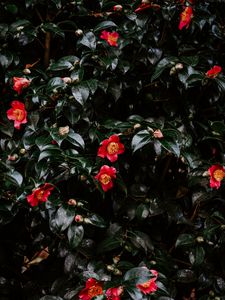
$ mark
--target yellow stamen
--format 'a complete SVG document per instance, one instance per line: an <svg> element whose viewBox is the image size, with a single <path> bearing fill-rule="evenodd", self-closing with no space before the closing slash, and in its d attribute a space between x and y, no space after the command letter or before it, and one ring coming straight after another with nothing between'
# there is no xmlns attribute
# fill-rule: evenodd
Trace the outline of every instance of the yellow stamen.
<svg viewBox="0 0 225 300"><path fill-rule="evenodd" d="M111 177L107 174L102 174L100 177L100 182L105 185L109 183L111 181Z"/></svg>
<svg viewBox="0 0 225 300"><path fill-rule="evenodd" d="M118 143L114 142L112 142L108 144L107 149L108 154L112 155L117 153L119 149L119 147Z"/></svg>
<svg viewBox="0 0 225 300"><path fill-rule="evenodd" d="M13 115L14 115L16 120L18 121L22 121L24 118L24 111L20 109L16 109L13 111Z"/></svg>
<svg viewBox="0 0 225 300"><path fill-rule="evenodd" d="M218 169L213 172L213 176L215 180L220 181L224 178L225 174L223 170L219 169Z"/></svg>

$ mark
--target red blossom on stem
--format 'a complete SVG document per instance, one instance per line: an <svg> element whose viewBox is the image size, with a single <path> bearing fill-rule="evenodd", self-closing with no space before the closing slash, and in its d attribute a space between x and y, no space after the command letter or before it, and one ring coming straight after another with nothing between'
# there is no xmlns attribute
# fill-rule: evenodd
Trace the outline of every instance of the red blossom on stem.
<svg viewBox="0 0 225 300"><path fill-rule="evenodd" d="M25 79L27 78L19 77L13 77L13 89L19 94L21 94L23 89L24 88L28 87L30 84L31 80Z"/></svg>
<svg viewBox="0 0 225 300"><path fill-rule="evenodd" d="M95 177L100 183L103 190L105 192L107 191L113 187L113 179L116 178L116 169L114 167L110 167L106 165L103 165L100 170L99 172Z"/></svg>
<svg viewBox="0 0 225 300"><path fill-rule="evenodd" d="M109 32L105 30L101 32L101 34L100 38L106 40L106 41L110 46L114 46L116 47L118 46L117 42L119 37L119 34L116 32Z"/></svg>
<svg viewBox="0 0 225 300"><path fill-rule="evenodd" d="M205 75L209 78L214 78L218 76L218 75L222 70L223 69L219 66L216 65L214 66L209 70L207 71Z"/></svg>
<svg viewBox="0 0 225 300"><path fill-rule="evenodd" d="M86 282L85 288L83 289L79 292L79 299L84 300L90 300L96 296L104 294L103 293L102 283L98 282L97 280L93 278L89 278Z"/></svg>
<svg viewBox="0 0 225 300"><path fill-rule="evenodd" d="M7 118L14 121L14 126L16 129L20 129L21 124L23 124L27 123L27 113L25 109L25 105L22 102L15 100L11 102L11 104L12 108L7 111Z"/></svg>
<svg viewBox="0 0 225 300"><path fill-rule="evenodd" d="M191 6L187 6L180 15L179 31L180 30L181 30L185 27L187 29L189 27L191 20L193 16L193 10Z"/></svg>
<svg viewBox="0 0 225 300"><path fill-rule="evenodd" d="M98 156L104 158L106 157L108 159L112 162L114 162L118 159L118 155L123 153L125 151L124 146L120 141L120 139L118 135L115 134L106 139L101 142L101 145L98 150Z"/></svg>
<svg viewBox="0 0 225 300"><path fill-rule="evenodd" d="M217 189L221 186L221 182L224 177L225 177L225 168L223 166L216 164L217 165L212 165L208 170L210 177L210 186L211 188L215 188Z"/></svg>
<svg viewBox="0 0 225 300"><path fill-rule="evenodd" d="M138 284L135 286L145 294L149 294L155 292L158 288L158 287L155 281L156 281L158 276L158 272L155 270L150 270L151 272L154 276L154 277L143 283L139 284Z"/></svg>
<svg viewBox="0 0 225 300"><path fill-rule="evenodd" d="M48 198L51 193L51 191L55 188L51 185L52 184L46 183L37 188L31 193L33 194L28 195L27 198L28 203L32 206L36 206L40 203L38 202L46 202Z"/></svg>

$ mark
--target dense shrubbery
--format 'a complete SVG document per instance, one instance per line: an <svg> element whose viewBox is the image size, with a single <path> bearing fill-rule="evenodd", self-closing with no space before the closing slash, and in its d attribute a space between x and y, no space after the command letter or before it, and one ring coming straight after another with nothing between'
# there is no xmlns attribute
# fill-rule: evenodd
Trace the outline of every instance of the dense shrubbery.
<svg viewBox="0 0 225 300"><path fill-rule="evenodd" d="M224 140L225 132L224 115L225 109L224 102L225 80L223 69L225 65L225 4L221 1L180 0L175 1L121 0L114 1L102 0L27 0L13 1L0 2L0 40L1 95L0 142L1 149L0 256L0 299L50 300L95 299L119 300L133 299L186 300L225 299L225 266L224 253L225 239Z"/></svg>

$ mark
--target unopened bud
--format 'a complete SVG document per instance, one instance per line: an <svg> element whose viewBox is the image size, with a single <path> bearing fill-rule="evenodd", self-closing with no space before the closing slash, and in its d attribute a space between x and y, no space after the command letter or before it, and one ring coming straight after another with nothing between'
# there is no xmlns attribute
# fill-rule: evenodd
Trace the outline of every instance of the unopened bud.
<svg viewBox="0 0 225 300"><path fill-rule="evenodd" d="M18 159L18 155L16 154L12 154L14 155L8 155L8 158L6 158L10 161L16 161Z"/></svg>
<svg viewBox="0 0 225 300"><path fill-rule="evenodd" d="M200 243L204 242L204 237L200 236L199 235L196 239L197 242Z"/></svg>
<svg viewBox="0 0 225 300"><path fill-rule="evenodd" d="M176 68L174 67L173 66L170 70L170 73L169 73L171 76L176 74L177 72Z"/></svg>
<svg viewBox="0 0 225 300"><path fill-rule="evenodd" d="M87 180L87 176L83 175L80 175L80 180L82 181L86 181Z"/></svg>
<svg viewBox="0 0 225 300"><path fill-rule="evenodd" d="M114 257L113 256L113 260L114 264L117 264L120 260L120 256L118 255Z"/></svg>
<svg viewBox="0 0 225 300"><path fill-rule="evenodd" d="M110 272L115 270L115 267L112 265L107 265L107 270L110 271Z"/></svg>
<svg viewBox="0 0 225 300"><path fill-rule="evenodd" d="M84 221L83 217L80 215L76 215L74 218L75 222L80 223Z"/></svg>
<svg viewBox="0 0 225 300"><path fill-rule="evenodd" d="M122 273L119 269L115 269L113 273L115 275L119 275L117 276L122 275Z"/></svg>
<svg viewBox="0 0 225 300"><path fill-rule="evenodd" d="M88 218L84 218L84 223L87 224L92 224L91 220Z"/></svg>
<svg viewBox="0 0 225 300"><path fill-rule="evenodd" d="M122 11L123 8L122 5L114 5L113 10L116 11Z"/></svg>
<svg viewBox="0 0 225 300"><path fill-rule="evenodd" d="M77 201L74 199L69 199L67 203L68 205L75 206L77 205Z"/></svg>
<svg viewBox="0 0 225 300"><path fill-rule="evenodd" d="M156 265L158 263L154 260L152 260L149 262L153 265Z"/></svg>
<svg viewBox="0 0 225 300"><path fill-rule="evenodd" d="M65 82L63 83L70 84L72 81L73 80L69 77L64 77L61 79Z"/></svg>
<svg viewBox="0 0 225 300"><path fill-rule="evenodd" d="M141 124L137 123L132 127L135 129L139 129L141 126Z"/></svg>
<svg viewBox="0 0 225 300"><path fill-rule="evenodd" d="M163 135L160 129L158 129L154 131L153 134L154 137L159 139L163 138Z"/></svg>
<svg viewBox="0 0 225 300"><path fill-rule="evenodd" d="M178 63L175 65L175 69L178 70L182 70L184 66L183 65L182 63Z"/></svg>
<svg viewBox="0 0 225 300"><path fill-rule="evenodd" d="M142 0L141 3L144 4L150 4L152 2L148 0Z"/></svg>
<svg viewBox="0 0 225 300"><path fill-rule="evenodd" d="M215 297L214 300L220 300L222 298L218 297Z"/></svg>
<svg viewBox="0 0 225 300"><path fill-rule="evenodd" d="M26 68L23 70L23 74L27 75L31 73L30 69Z"/></svg>
<svg viewBox="0 0 225 300"><path fill-rule="evenodd" d="M83 31L81 29L77 29L75 32L75 34L78 38L79 37L83 35Z"/></svg>
<svg viewBox="0 0 225 300"><path fill-rule="evenodd" d="M20 31L24 29L24 26L19 26L15 29L18 31Z"/></svg>
<svg viewBox="0 0 225 300"><path fill-rule="evenodd" d="M209 292L209 296L214 297L215 294L214 291L210 290Z"/></svg>
<svg viewBox="0 0 225 300"><path fill-rule="evenodd" d="M223 225L225 224L221 225L221 229L224 230L225 229L225 225Z"/></svg>
<svg viewBox="0 0 225 300"><path fill-rule="evenodd" d="M69 128L70 130L69 126L64 126L66 127L59 127L58 134L61 136L67 135L69 132Z"/></svg>
<svg viewBox="0 0 225 300"><path fill-rule="evenodd" d="M26 152L26 149L22 148L19 150L20 155L21 153L23 156Z"/></svg>

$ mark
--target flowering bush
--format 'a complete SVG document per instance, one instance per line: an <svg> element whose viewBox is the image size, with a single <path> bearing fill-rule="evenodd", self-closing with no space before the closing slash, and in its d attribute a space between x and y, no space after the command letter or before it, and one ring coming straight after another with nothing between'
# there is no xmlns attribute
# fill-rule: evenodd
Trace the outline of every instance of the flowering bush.
<svg viewBox="0 0 225 300"><path fill-rule="evenodd" d="M222 1L172 0L168 1L130 0L78 0L74 1L58 0L0 1L0 40L0 94L1 199L0 206L0 299L59 300L145 300L149 299L170 300L194 300L225 299L225 262L224 258L225 230L224 180L225 174L224 138L225 46L224 15L225 5Z"/></svg>

